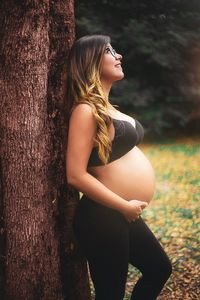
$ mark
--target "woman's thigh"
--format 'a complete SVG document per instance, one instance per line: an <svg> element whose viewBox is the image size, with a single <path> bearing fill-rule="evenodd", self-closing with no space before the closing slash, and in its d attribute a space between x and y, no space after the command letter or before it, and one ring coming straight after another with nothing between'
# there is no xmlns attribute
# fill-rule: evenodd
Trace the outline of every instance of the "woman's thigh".
<svg viewBox="0 0 200 300"><path fill-rule="evenodd" d="M136 221L131 223L130 226L130 263L139 269L143 274L148 273L156 273L162 275L163 272L168 270L172 267L168 257L163 248L155 236L147 225L141 217Z"/></svg>
<svg viewBox="0 0 200 300"><path fill-rule="evenodd" d="M123 299L123 294L124 294L128 268L129 256L129 225L121 214L114 210L106 207L94 202L88 198L84 197L80 202L76 212L74 223L74 230L83 252L88 261L91 275L95 288L97 299Z"/></svg>

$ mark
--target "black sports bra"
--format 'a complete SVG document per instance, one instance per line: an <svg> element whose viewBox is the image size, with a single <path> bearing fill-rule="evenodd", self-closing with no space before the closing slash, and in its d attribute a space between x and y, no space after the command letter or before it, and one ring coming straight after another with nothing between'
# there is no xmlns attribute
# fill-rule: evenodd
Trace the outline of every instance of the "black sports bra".
<svg viewBox="0 0 200 300"><path fill-rule="evenodd" d="M111 150L109 159L107 163L107 164L114 161L118 159L124 155L128 152L143 139L144 134L144 130L140 122L135 119L135 127L128 121L124 120L114 119L112 117L114 127L115 129L115 135L113 140L112 141L112 150ZM88 163L88 167L105 165L104 164L100 159L98 155L98 149L96 146L92 149Z"/></svg>

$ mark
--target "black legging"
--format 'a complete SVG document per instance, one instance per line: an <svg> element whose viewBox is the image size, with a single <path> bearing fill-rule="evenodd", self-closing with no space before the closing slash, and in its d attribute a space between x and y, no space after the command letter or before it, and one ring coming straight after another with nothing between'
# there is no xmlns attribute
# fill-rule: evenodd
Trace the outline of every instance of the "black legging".
<svg viewBox="0 0 200 300"><path fill-rule="evenodd" d="M129 223L125 220L124 216L117 211L106 207L90 199L83 195L78 205L74 219L74 231L81 248L88 261L91 277L95 288L96 300L122 300L125 292L125 286L127 277L128 265L130 263L141 271L142 275L136 284L132 293L131 300L154 300L159 294L172 271L171 263L163 249L151 231L141 217L133 222Z"/></svg>

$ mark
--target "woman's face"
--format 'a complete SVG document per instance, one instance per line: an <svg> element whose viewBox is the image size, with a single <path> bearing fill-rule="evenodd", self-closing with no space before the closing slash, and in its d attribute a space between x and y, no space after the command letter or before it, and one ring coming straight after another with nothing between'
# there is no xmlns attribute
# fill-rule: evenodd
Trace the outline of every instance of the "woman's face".
<svg viewBox="0 0 200 300"><path fill-rule="evenodd" d="M121 65L122 56L115 51L110 44L108 44L104 53L101 66L100 77L103 82L107 81L110 83L115 82L113 81L121 80L124 76L124 74Z"/></svg>

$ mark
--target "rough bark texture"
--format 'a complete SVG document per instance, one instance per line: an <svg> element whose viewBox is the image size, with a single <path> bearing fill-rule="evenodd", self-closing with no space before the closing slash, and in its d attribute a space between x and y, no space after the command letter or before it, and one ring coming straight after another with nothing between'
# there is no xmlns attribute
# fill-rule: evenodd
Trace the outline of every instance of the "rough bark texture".
<svg viewBox="0 0 200 300"><path fill-rule="evenodd" d="M32 300L89 299L89 290L88 285L83 284L82 291L77 291L84 277L87 278L85 267L85 262L82 258L73 262L73 252L68 250L72 240L71 220L77 201L77 197L67 191L66 183L64 179L64 145L61 132L62 120L60 105L63 94L64 62L69 47L74 38L73 1L27 0L2 0L0 6L0 35L1 39L0 52L0 140L0 177L0 224L1 228L0 249L0 286L3 300ZM67 267L66 275L67 281L61 278L63 274L63 264ZM73 281L70 281L69 270L73 271ZM58 214L61 210L65 215ZM84 276L81 280L80 275Z"/></svg>
<svg viewBox="0 0 200 300"><path fill-rule="evenodd" d="M2 182L1 167L0 169L0 299L3 299L4 295L4 288L3 288L5 284L5 249L6 245L5 240L5 228L3 216L4 215L3 206L3 195L2 186ZM1 163L1 156L0 158L0 165Z"/></svg>
<svg viewBox="0 0 200 300"><path fill-rule="evenodd" d="M49 174L49 163L51 159L51 132L47 112L47 87L49 40L48 34L49 26L49 19L48 15L49 7L48 1L15 1L4 1L1 8L6 16L2 16L1 25L4 29L1 53L2 68L1 73L1 89L2 93L1 108L1 147L2 163L1 161L4 210L6 233L6 279L5 294L6 300L37 299L62 299L59 269L59 255L57 238L55 232L55 221L53 215L56 204L49 190L48 180Z"/></svg>
<svg viewBox="0 0 200 300"><path fill-rule="evenodd" d="M72 228L72 221L74 213L79 197L78 192L66 186L65 157L68 126L67 113L66 109L68 108L67 101L64 96L66 87L65 86L66 70L65 66L67 54L66 50L71 46L74 36L73 17L74 19L73 8L73 1L63 1L50 1L50 13L51 19L49 32L50 44L50 60L49 81L48 92L49 114L52 120L51 125L54 131L52 143L54 151L53 153L55 166L52 166L53 173L51 185L54 186L54 199L57 199L59 208L59 216L58 220L60 239L60 250L61 264L62 282L66 299L73 300L90 300L89 278L88 278L86 261L79 253L73 233Z"/></svg>

